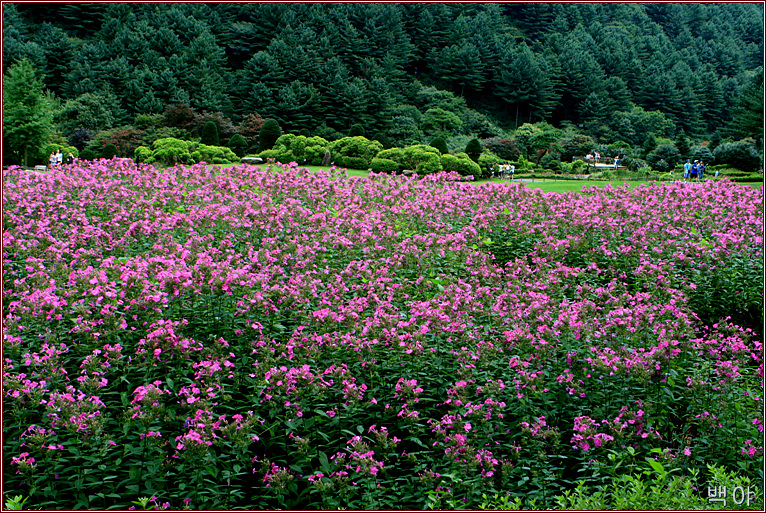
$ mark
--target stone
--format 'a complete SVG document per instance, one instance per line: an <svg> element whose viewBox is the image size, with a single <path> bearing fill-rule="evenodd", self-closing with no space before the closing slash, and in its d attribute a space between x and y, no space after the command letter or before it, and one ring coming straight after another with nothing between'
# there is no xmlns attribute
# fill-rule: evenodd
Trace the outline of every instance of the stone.
<svg viewBox="0 0 766 513"><path fill-rule="evenodd" d="M328 149L325 153L324 157L323 157L320 165L323 166L328 166L332 164L332 158L331 153Z"/></svg>
<svg viewBox="0 0 766 513"><path fill-rule="evenodd" d="M253 165L254 164L259 164L263 162L263 159L259 157L242 157L241 160L242 163L247 164Z"/></svg>

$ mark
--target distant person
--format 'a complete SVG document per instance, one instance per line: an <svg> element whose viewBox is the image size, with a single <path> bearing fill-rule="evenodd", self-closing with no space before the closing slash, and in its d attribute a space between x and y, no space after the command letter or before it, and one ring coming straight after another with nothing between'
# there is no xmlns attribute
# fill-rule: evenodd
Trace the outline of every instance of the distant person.
<svg viewBox="0 0 766 513"><path fill-rule="evenodd" d="M703 181L704 176L704 171L706 170L706 166L703 161L700 161L698 168L698 181Z"/></svg>
<svg viewBox="0 0 766 513"><path fill-rule="evenodd" d="M685 164L684 165L684 173L683 175L684 181L688 179L690 174L690 170L692 166L690 159L687 159Z"/></svg>
<svg viewBox="0 0 766 513"><path fill-rule="evenodd" d="M69 165L73 164L74 160L74 157L72 153L70 152L67 157L66 159L66 163Z"/></svg>
<svg viewBox="0 0 766 513"><path fill-rule="evenodd" d="M599 164L600 157L601 157L599 152L595 152L594 155L595 163L596 165Z"/></svg>
<svg viewBox="0 0 766 513"><path fill-rule="evenodd" d="M54 152L52 152L49 157L49 165L51 168L55 167L56 163L56 153Z"/></svg>
<svg viewBox="0 0 766 513"><path fill-rule="evenodd" d="M502 179L504 175L505 169L506 164L504 163L499 165L499 170L498 176L501 180Z"/></svg>
<svg viewBox="0 0 766 513"><path fill-rule="evenodd" d="M63 162L63 155L60 149L56 151L56 163L57 165L61 165Z"/></svg>
<svg viewBox="0 0 766 513"><path fill-rule="evenodd" d="M690 181L697 181L698 173L698 162L700 161L695 160L690 170Z"/></svg>
<svg viewBox="0 0 766 513"><path fill-rule="evenodd" d="M619 161L619 155L615 157L614 162L614 169L616 170L618 169Z"/></svg>
<svg viewBox="0 0 766 513"><path fill-rule="evenodd" d="M515 171L515 165L511 164L513 165L510 165L510 179L513 180Z"/></svg>

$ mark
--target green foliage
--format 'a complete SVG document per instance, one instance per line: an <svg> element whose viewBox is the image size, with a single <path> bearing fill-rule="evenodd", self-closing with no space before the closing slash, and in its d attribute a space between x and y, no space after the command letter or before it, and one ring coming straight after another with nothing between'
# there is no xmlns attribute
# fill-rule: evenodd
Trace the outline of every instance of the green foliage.
<svg viewBox="0 0 766 513"><path fill-rule="evenodd" d="M22 495L18 495L11 498L10 496L6 496L6 500L5 509L8 510L21 510L25 509L24 505L29 498L30 497L23 497Z"/></svg>
<svg viewBox="0 0 766 513"><path fill-rule="evenodd" d="M376 157L372 159L370 164L370 168L373 172L378 173L391 173L399 170L399 165L396 161L389 159Z"/></svg>
<svg viewBox="0 0 766 513"><path fill-rule="evenodd" d="M272 149L278 138L281 136L282 132L278 122L270 117L264 121L259 133L259 147L258 152L260 153L266 150Z"/></svg>
<svg viewBox="0 0 766 513"><path fill-rule="evenodd" d="M105 159L110 159L118 155L117 147L113 144L109 142L102 150L101 157Z"/></svg>
<svg viewBox="0 0 766 513"><path fill-rule="evenodd" d="M207 121L204 126L201 134L201 138L200 143L211 146L219 146L220 142L217 125L211 121Z"/></svg>
<svg viewBox="0 0 766 513"><path fill-rule="evenodd" d="M652 152L647 155L646 160L651 166L663 172L666 172L674 167L678 163L681 161L681 156L678 150L674 144L659 144Z"/></svg>
<svg viewBox="0 0 766 513"><path fill-rule="evenodd" d="M710 150L708 146L698 146L690 148L689 153L689 158L692 162L695 160L703 161L707 164L714 162L716 160L713 154Z"/></svg>
<svg viewBox="0 0 766 513"><path fill-rule="evenodd" d="M448 135L458 130L462 125L462 120L454 113L442 108L429 108L423 115L421 122L421 129L426 133L441 134Z"/></svg>
<svg viewBox="0 0 766 513"><path fill-rule="evenodd" d="M361 136L365 136L365 130L363 125L359 123L358 123L351 125L348 135L350 137Z"/></svg>
<svg viewBox="0 0 766 513"><path fill-rule="evenodd" d="M718 145L713 152L716 163L723 164L728 164L739 169L752 172L763 169L763 161L762 157L755 148L752 140L742 140L737 142L725 143Z"/></svg>
<svg viewBox="0 0 766 513"><path fill-rule="evenodd" d="M237 163L241 161L239 156L237 156L229 147L213 146L200 143L191 154L192 158L194 162L205 162L213 164L222 164Z"/></svg>
<svg viewBox="0 0 766 513"><path fill-rule="evenodd" d="M413 170L422 175L438 172L442 170L441 163L441 154L439 150L430 146L417 144L404 148L402 155L403 163L407 169Z"/></svg>
<svg viewBox="0 0 766 513"><path fill-rule="evenodd" d="M52 153L59 151L61 151L63 157L63 161L66 162L66 157L70 152L75 158L79 157L79 152L77 148L73 146L68 146L64 144L50 143L45 145L42 149L42 154L48 156Z"/></svg>
<svg viewBox="0 0 766 513"><path fill-rule="evenodd" d="M177 163L192 163L192 157L191 153L197 145L197 143L173 138L164 138L156 140L152 143L152 153L150 158L152 162L159 162L165 165L174 165Z"/></svg>
<svg viewBox="0 0 766 513"><path fill-rule="evenodd" d="M443 154L448 154L449 150L446 142L443 137L437 136L431 141L430 146L436 148Z"/></svg>
<svg viewBox="0 0 766 513"><path fill-rule="evenodd" d="M243 136L239 134L235 134L228 140L227 146L239 157L243 157L246 153L248 146L247 140Z"/></svg>
<svg viewBox="0 0 766 513"><path fill-rule="evenodd" d="M483 149L479 140L473 137L468 143L465 148L465 152L474 162L478 162L479 157L482 153Z"/></svg>
<svg viewBox="0 0 766 513"><path fill-rule="evenodd" d="M371 161L382 149L382 144L377 141L372 141L362 136L355 136L353 137L345 137L330 143L329 148L332 154L335 164L339 166L354 169L368 169Z"/></svg>
<svg viewBox="0 0 766 513"><path fill-rule="evenodd" d="M493 137L481 141L482 146L496 155L501 159L509 161L516 161L521 153L521 151L516 144L514 140L510 139L503 139L499 137Z"/></svg>
<svg viewBox="0 0 766 513"><path fill-rule="evenodd" d="M9 68L7 74L3 76L3 139L4 143L14 156L17 163L28 165L29 156L36 158L47 157L39 154L41 148L49 139L51 131L54 111L51 98L43 94L43 81L38 77L34 68L29 60L24 59Z"/></svg>
<svg viewBox="0 0 766 513"><path fill-rule="evenodd" d="M152 154L152 150L145 146L140 146L135 149L134 156L134 161L141 163L151 163ZM85 152L82 153L85 154Z"/></svg>
<svg viewBox="0 0 766 513"><path fill-rule="evenodd" d="M583 157L592 152L595 146L595 142L592 137L586 135L577 134L565 137L559 141L561 160L567 162L571 161L573 157Z"/></svg>
<svg viewBox="0 0 766 513"><path fill-rule="evenodd" d="M463 176L473 176L475 180L481 176L481 169L479 164L474 161L465 153L458 153L454 155L446 154L441 155L441 166L444 171L456 171Z"/></svg>

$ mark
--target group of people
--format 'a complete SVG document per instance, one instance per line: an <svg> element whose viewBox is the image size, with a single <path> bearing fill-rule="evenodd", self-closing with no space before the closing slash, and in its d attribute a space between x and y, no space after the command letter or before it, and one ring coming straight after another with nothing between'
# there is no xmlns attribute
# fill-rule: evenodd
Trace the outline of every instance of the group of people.
<svg viewBox="0 0 766 513"><path fill-rule="evenodd" d="M703 180L705 171L707 166L705 165L703 161L695 160L692 164L688 158L684 166L684 182L688 179L691 181L695 181L699 182Z"/></svg>
<svg viewBox="0 0 766 513"><path fill-rule="evenodd" d="M492 176L494 177L496 171L499 178L504 178L513 179L515 172L515 165L505 163L493 165L492 172Z"/></svg>
<svg viewBox="0 0 766 513"><path fill-rule="evenodd" d="M60 149L50 154L49 161L50 167L54 167L63 164L63 155ZM74 161L74 157L72 153L69 153L66 159L66 164L72 164Z"/></svg>

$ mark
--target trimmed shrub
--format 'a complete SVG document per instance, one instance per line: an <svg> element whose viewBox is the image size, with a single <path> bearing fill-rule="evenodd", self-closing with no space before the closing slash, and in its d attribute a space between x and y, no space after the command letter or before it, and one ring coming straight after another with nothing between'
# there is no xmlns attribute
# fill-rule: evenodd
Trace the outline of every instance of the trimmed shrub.
<svg viewBox="0 0 766 513"><path fill-rule="evenodd" d="M410 146L404 149L402 155L402 159L406 169L411 169L422 175L438 172L442 170L441 161L442 156L438 149L425 145L419 144Z"/></svg>
<svg viewBox="0 0 766 513"><path fill-rule="evenodd" d="M106 145L103 149L101 154L102 158L107 159L111 159L118 155L117 154L117 149L115 145L111 143Z"/></svg>
<svg viewBox="0 0 766 513"><path fill-rule="evenodd" d="M751 142L745 140L734 142L720 144L713 152L716 162L723 164L727 164L740 170L753 172L762 169L762 159Z"/></svg>
<svg viewBox="0 0 766 513"><path fill-rule="evenodd" d="M211 121L207 121L204 126L201 135L201 144L212 146L219 146L220 142L219 138L218 129L215 123Z"/></svg>
<svg viewBox="0 0 766 513"><path fill-rule="evenodd" d="M203 144L199 144L195 151L192 152L192 159L196 162L205 162L213 164L221 164L236 163L240 162L240 159L229 147L215 146Z"/></svg>
<svg viewBox="0 0 766 513"><path fill-rule="evenodd" d="M151 157L154 162L158 161L165 165L174 165L177 163L191 163L193 159L191 153L195 148L197 144L191 141L187 141L173 138L164 138L153 141L152 148L153 148Z"/></svg>
<svg viewBox="0 0 766 513"><path fill-rule="evenodd" d="M134 159L136 162L151 163L152 154L152 150L145 146L139 146L134 153Z"/></svg>
<svg viewBox="0 0 766 513"><path fill-rule="evenodd" d="M246 139L240 134L236 134L230 138L227 145L238 157L243 157L246 152L248 144Z"/></svg>
<svg viewBox="0 0 766 513"><path fill-rule="evenodd" d="M345 137L331 143L329 148L333 155L335 164L342 167L357 169L368 169L371 161L382 149L381 143L377 141L373 141L361 136Z"/></svg>
<svg viewBox="0 0 766 513"><path fill-rule="evenodd" d="M440 162L443 170L446 171L457 171L460 175L465 176L473 175L474 179L478 179L481 175L481 169L478 163L474 162L466 153L459 153L455 155L445 154L441 156Z"/></svg>
<svg viewBox="0 0 766 513"><path fill-rule="evenodd" d="M257 155L264 160L273 159L278 162L283 163L288 163L296 160L293 154L289 150L285 150L282 146L278 149L273 149L262 151Z"/></svg>
<svg viewBox="0 0 766 513"><path fill-rule="evenodd" d="M396 161L390 159L374 157L370 164L370 168L373 172L378 173L392 173L398 171L400 167Z"/></svg>
<svg viewBox="0 0 766 513"><path fill-rule="evenodd" d="M465 152L474 162L478 162L479 157L483 150L480 141L475 138L470 140L466 146Z"/></svg>
<svg viewBox="0 0 766 513"><path fill-rule="evenodd" d="M94 149L90 148L85 148L80 152L79 157L82 160L94 160L98 158L98 156Z"/></svg>
<svg viewBox="0 0 766 513"><path fill-rule="evenodd" d="M259 153L273 148L276 142L282 134L281 128L276 120L270 118L265 120L259 132Z"/></svg>
<svg viewBox="0 0 766 513"><path fill-rule="evenodd" d="M431 142L430 146L431 146L437 149L444 155L449 154L449 150L446 142L443 137L437 135Z"/></svg>

